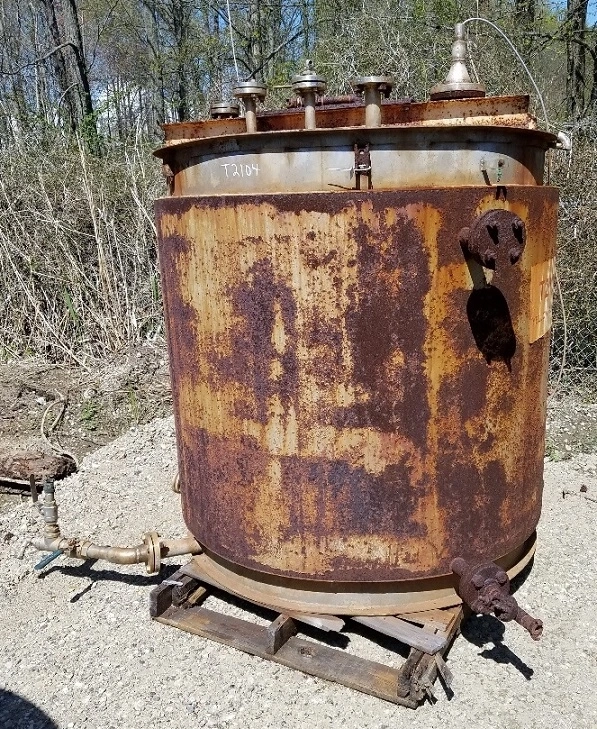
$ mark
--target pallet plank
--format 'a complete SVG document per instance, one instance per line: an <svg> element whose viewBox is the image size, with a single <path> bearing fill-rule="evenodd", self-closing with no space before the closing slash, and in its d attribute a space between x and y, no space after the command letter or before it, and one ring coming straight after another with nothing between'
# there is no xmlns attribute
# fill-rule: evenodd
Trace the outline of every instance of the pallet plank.
<svg viewBox="0 0 597 729"><path fill-rule="evenodd" d="M268 653L268 629L231 616L220 614L202 607L198 607L182 610L171 607L155 620L224 644L250 654L265 658L308 674L316 676L409 708L416 708L417 702L410 698L398 696L398 683L400 672L387 666L345 653L337 649L319 645L293 635L275 654Z"/></svg>
<svg viewBox="0 0 597 729"><path fill-rule="evenodd" d="M298 632L293 619L286 615L282 614L267 627L267 633L268 643L266 649L269 654L274 654L293 636Z"/></svg>
<svg viewBox="0 0 597 729"><path fill-rule="evenodd" d="M338 617L329 615L314 615L305 613L291 612L285 613L294 619L303 623L327 632L340 632L345 626L344 620Z"/></svg>
<svg viewBox="0 0 597 729"><path fill-rule="evenodd" d="M432 655L445 648L448 640L442 635L438 635L413 626L405 621L398 618L385 616L379 617L362 616L352 617L352 620L371 628L376 631L394 638L404 643L425 653Z"/></svg>

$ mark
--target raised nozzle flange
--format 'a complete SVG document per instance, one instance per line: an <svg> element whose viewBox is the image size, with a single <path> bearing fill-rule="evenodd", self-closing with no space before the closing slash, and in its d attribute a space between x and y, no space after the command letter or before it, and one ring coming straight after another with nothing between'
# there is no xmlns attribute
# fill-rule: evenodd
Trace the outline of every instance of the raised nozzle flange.
<svg viewBox="0 0 597 729"><path fill-rule="evenodd" d="M316 94L322 94L325 90L327 85L324 78L316 74L310 60L306 60L304 68L300 74L293 76L291 80L293 92L300 96L304 107L305 117L305 129L312 129L316 128L315 110Z"/></svg>
<svg viewBox="0 0 597 729"><path fill-rule="evenodd" d="M457 587L457 595L477 614L493 614L500 620L504 622L514 620L527 630L534 640L539 640L543 631L542 621L532 617L521 608L515 599L510 593L510 581L506 572L496 564L490 563L470 564L460 557L453 560L450 567L459 578L459 583Z"/></svg>
<svg viewBox="0 0 597 729"><path fill-rule="evenodd" d="M365 105L365 125L369 127L377 127L381 126L381 110L382 96L386 98L388 97L394 84L393 78L388 76L364 76L353 79L352 86L356 93L363 93Z"/></svg>
<svg viewBox="0 0 597 729"><path fill-rule="evenodd" d="M212 104L210 108L210 114L211 118L216 119L237 118L240 114L240 106L238 102L234 101L219 101Z"/></svg>
<svg viewBox="0 0 597 729"><path fill-rule="evenodd" d="M513 212L502 209L493 209L487 211L477 218L470 227L463 228L459 235L461 245L466 253L484 267L494 269L498 263L503 266L507 263L514 265L520 260L526 245L526 228L523 220Z"/></svg>
<svg viewBox="0 0 597 729"><path fill-rule="evenodd" d="M452 64L444 82L436 85L431 89L430 96L431 100L439 100L459 98L482 97L486 95L485 85L472 82L465 62L467 51L465 36L465 23L456 23L454 34L455 39L452 45Z"/></svg>
<svg viewBox="0 0 597 729"><path fill-rule="evenodd" d="M239 82L233 91L234 97L243 101L245 108L245 112L246 132L251 133L256 131L256 113L257 101L262 101L266 98L267 90L266 85L253 79L243 82Z"/></svg>

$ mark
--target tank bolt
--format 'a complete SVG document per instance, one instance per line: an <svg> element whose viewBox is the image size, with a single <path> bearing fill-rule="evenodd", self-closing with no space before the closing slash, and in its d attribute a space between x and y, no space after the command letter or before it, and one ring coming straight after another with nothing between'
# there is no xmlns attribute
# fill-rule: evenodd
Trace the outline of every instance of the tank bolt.
<svg viewBox="0 0 597 729"><path fill-rule="evenodd" d="M316 125L315 110L316 94L321 94L325 91L327 84L323 77L316 75L310 60L306 60L304 68L300 74L293 76L291 80L293 92L301 97L304 108L304 125L305 129L315 129Z"/></svg>
<svg viewBox="0 0 597 729"><path fill-rule="evenodd" d="M508 581L508 577L506 573L504 572L501 572L497 573L496 578L499 584L501 585L505 585Z"/></svg>
<svg viewBox="0 0 597 729"><path fill-rule="evenodd" d="M249 134L257 131L256 115L257 101L263 102L267 93L267 86L252 79L247 81L241 82L234 88L233 93L234 97L242 100L245 108L245 116L246 130Z"/></svg>
<svg viewBox="0 0 597 729"><path fill-rule="evenodd" d="M514 597L510 594L510 582L507 574L504 570L493 563L485 563L474 565L468 563L460 557L453 560L450 567L459 578L457 593L462 600L477 614L494 614L500 621L507 622L513 620L520 624L531 636L535 640L539 640L543 631L542 621L534 618L520 608Z"/></svg>
<svg viewBox="0 0 597 729"><path fill-rule="evenodd" d="M370 127L380 127L382 122L381 110L382 96L386 98L388 97L394 84L393 78L388 76L366 76L357 78L351 83L356 93L363 93L365 105L365 126Z"/></svg>

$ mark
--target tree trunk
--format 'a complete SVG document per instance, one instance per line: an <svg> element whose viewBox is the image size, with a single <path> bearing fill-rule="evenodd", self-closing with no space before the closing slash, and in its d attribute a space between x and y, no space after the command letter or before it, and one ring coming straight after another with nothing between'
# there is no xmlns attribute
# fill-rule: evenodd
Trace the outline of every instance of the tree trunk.
<svg viewBox="0 0 597 729"><path fill-rule="evenodd" d="M66 49L61 49L51 55L51 60L56 78L62 101L67 110L67 125L73 132L77 130L79 121L77 111L75 90L70 88L65 57ZM47 25L51 40L55 48L61 46L64 41L57 20L55 3L51 0L40 0L43 7Z"/></svg>
<svg viewBox="0 0 597 729"><path fill-rule="evenodd" d="M577 121L582 117L585 107L586 50L584 46L584 35L586 26L587 8L587 0L568 0L566 20L567 48L566 104L569 121Z"/></svg>

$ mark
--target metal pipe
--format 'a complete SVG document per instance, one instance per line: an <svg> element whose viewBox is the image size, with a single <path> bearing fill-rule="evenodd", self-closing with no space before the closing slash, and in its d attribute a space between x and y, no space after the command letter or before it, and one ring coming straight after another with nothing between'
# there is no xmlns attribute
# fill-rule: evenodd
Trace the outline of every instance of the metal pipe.
<svg viewBox="0 0 597 729"><path fill-rule="evenodd" d="M161 539L155 531L144 534L144 543L131 547L103 546L78 537L66 538L62 536L58 522L58 508L55 499L54 481L45 481L44 486L44 500L40 509L45 522L43 536L32 540L31 544L40 551L62 554L68 557L86 560L102 560L117 564L145 564L149 574L159 572L162 558L201 553L201 547L191 535L176 539ZM40 565L48 564L43 559Z"/></svg>
<svg viewBox="0 0 597 729"><path fill-rule="evenodd" d="M250 80L238 83L233 92L235 98L242 100L245 108L245 121L247 133L253 133L257 131L257 117L256 113L257 107L257 102L265 99L267 88L264 84L258 82L251 78Z"/></svg>
<svg viewBox="0 0 597 729"><path fill-rule="evenodd" d="M316 74L313 68L311 61L307 59L303 71L299 74L292 77L292 89L301 98L304 109L304 129L316 129L316 116L315 112L316 100L316 94L322 94L326 88L326 82L324 78Z"/></svg>
<svg viewBox="0 0 597 729"><path fill-rule="evenodd" d="M132 564L146 564L150 573L158 572L163 558L189 554L193 555L201 552L201 547L193 537L189 536L178 539L158 539L159 558L151 570L152 546L146 534L146 542L132 547L99 545L87 540L76 537L72 538L61 537L52 539L47 537L35 538L31 543L37 550L47 552L62 552L67 557L86 560L102 560L121 565Z"/></svg>
<svg viewBox="0 0 597 729"><path fill-rule="evenodd" d="M304 94L304 123L305 129L316 129L315 104L315 93L312 91L306 91Z"/></svg>
<svg viewBox="0 0 597 729"><path fill-rule="evenodd" d="M246 129L247 133L252 133L256 132L257 127L256 116L256 103L254 97L246 97L243 99L245 108L245 115Z"/></svg>
<svg viewBox="0 0 597 729"><path fill-rule="evenodd" d="M374 128L382 126L382 112L381 108L382 100L382 96L388 97L393 86L393 80L391 77L379 76L365 76L357 78L353 82L353 87L357 93L363 93L365 106L365 126Z"/></svg>
<svg viewBox="0 0 597 729"><path fill-rule="evenodd" d="M365 114L365 125L368 127L377 127L381 126L381 101L382 97L380 89L377 86L367 85L364 90Z"/></svg>

